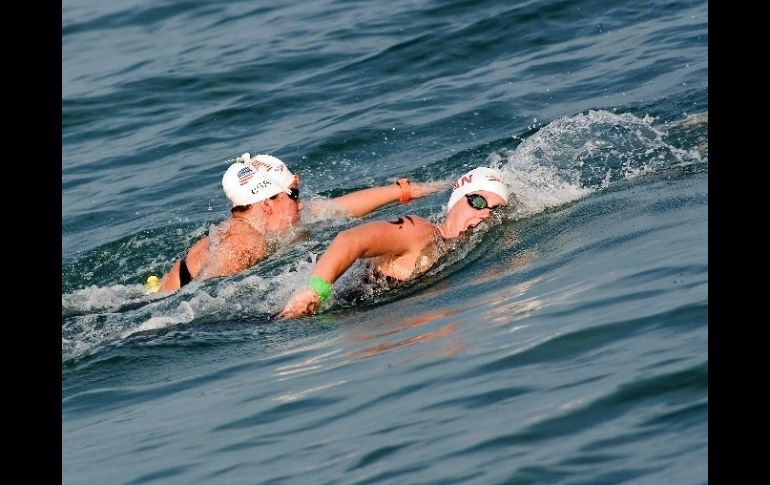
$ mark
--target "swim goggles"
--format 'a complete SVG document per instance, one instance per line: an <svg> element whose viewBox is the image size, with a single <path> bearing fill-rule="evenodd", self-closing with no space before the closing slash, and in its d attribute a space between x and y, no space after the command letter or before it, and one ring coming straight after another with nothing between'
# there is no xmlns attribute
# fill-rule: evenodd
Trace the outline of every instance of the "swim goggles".
<svg viewBox="0 0 770 485"><path fill-rule="evenodd" d="M470 207L476 210L481 210L487 208L493 210L498 209L501 205L492 206L490 207L487 200L483 196L479 194L467 194L465 196Z"/></svg>

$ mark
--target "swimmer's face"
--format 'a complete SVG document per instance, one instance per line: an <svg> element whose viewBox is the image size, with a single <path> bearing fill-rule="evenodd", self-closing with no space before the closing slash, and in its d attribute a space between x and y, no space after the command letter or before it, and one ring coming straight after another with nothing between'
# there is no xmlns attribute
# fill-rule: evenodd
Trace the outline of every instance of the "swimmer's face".
<svg viewBox="0 0 770 485"><path fill-rule="evenodd" d="M299 184L300 180L298 175L294 175L294 180L289 187L292 193L288 194L284 192L278 194L270 199L273 210L274 224L278 230L284 230L288 229L300 221L300 211L303 206L299 192Z"/></svg>
<svg viewBox="0 0 770 485"><path fill-rule="evenodd" d="M498 210L507 204L505 200L497 194L490 192L481 190L472 193L465 196L455 204L449 212L448 217L452 222L454 227L459 228L461 232L475 227L483 221L491 216L493 212Z"/></svg>

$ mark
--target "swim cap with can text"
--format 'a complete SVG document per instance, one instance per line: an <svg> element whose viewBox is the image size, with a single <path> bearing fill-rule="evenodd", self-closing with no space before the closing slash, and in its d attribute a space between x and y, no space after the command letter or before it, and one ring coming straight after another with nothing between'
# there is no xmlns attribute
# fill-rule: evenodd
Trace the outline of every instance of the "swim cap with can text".
<svg viewBox="0 0 770 485"><path fill-rule="evenodd" d="M501 173L494 169L486 167L479 167L468 172L456 180L448 203L447 212L464 196L479 191L487 191L498 195L508 203L508 187L503 181Z"/></svg>

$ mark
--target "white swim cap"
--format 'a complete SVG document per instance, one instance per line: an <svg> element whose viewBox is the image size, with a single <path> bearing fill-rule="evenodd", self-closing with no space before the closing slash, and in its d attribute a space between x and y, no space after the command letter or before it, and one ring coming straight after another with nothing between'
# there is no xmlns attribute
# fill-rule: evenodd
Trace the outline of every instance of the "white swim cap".
<svg viewBox="0 0 770 485"><path fill-rule="evenodd" d="M485 167L480 167L470 171L456 180L453 186L453 190L448 203L447 212L464 196L479 191L487 191L499 195L507 204L508 198L508 189L505 183L503 182L501 173L497 170Z"/></svg>
<svg viewBox="0 0 770 485"><path fill-rule="evenodd" d="M261 154L251 158L249 153L244 153L227 169L222 179L222 185L225 193L234 206L244 206L267 199L282 192L291 193L289 186L294 182L294 175L281 160L273 156Z"/></svg>

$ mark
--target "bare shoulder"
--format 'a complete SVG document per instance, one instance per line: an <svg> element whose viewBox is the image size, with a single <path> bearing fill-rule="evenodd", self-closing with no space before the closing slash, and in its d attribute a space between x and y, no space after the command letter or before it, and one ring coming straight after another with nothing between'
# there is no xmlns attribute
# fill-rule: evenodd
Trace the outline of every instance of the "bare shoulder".
<svg viewBox="0 0 770 485"><path fill-rule="evenodd" d="M263 235L246 222L234 220L229 223L218 236L212 239L210 247L210 255L206 269L207 277L223 276L235 274L246 269L263 260L267 255L267 244Z"/></svg>
<svg viewBox="0 0 770 485"><path fill-rule="evenodd" d="M265 249L267 245L264 235L253 227L246 221L239 219L234 219L229 225L222 237L221 243L227 246L229 250L253 251Z"/></svg>

